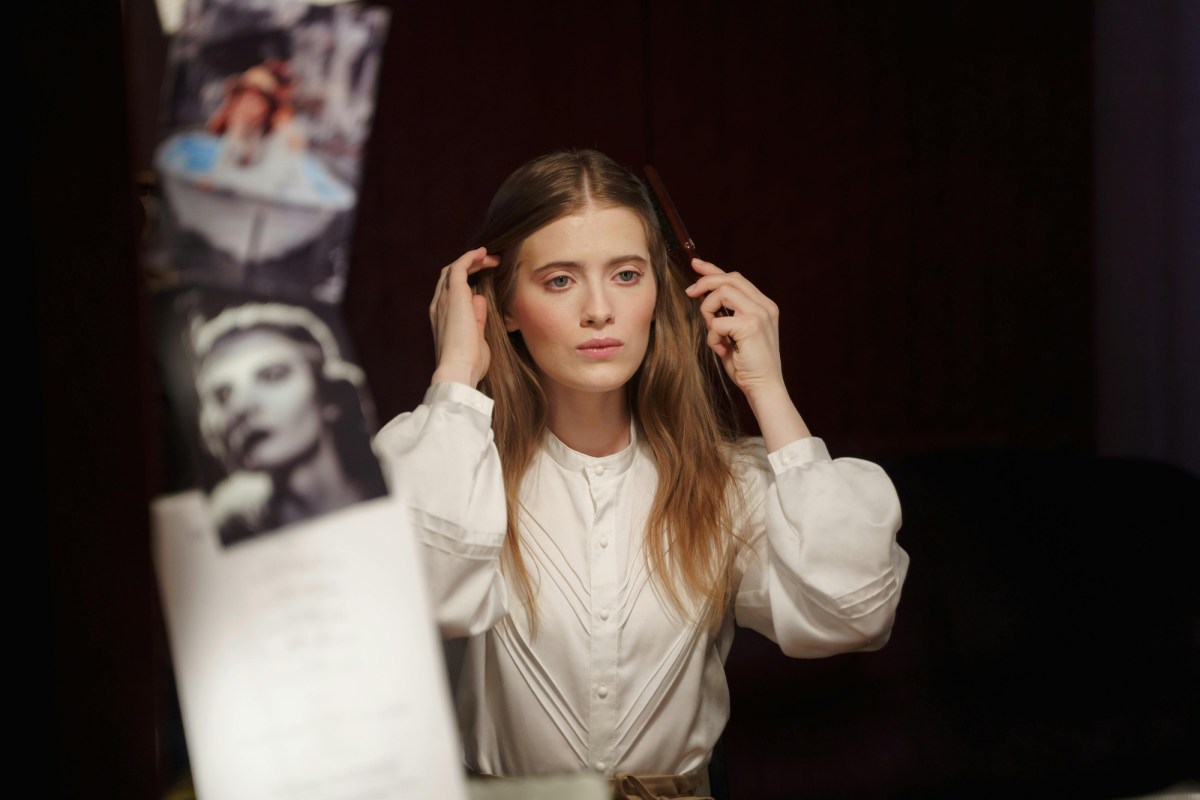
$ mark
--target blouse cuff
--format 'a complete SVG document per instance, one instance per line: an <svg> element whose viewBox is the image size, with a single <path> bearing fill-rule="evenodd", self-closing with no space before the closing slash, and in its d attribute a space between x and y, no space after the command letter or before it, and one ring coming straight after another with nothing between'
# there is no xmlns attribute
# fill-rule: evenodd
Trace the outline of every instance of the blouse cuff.
<svg viewBox="0 0 1200 800"><path fill-rule="evenodd" d="M792 442L767 456L775 474L779 475L794 467L815 462L832 460L825 444L821 438L809 436Z"/></svg>
<svg viewBox="0 0 1200 800"><path fill-rule="evenodd" d="M491 419L494 402L491 398L479 391L464 384L449 381L433 384L429 387L425 394L423 403L428 406L433 406L440 402L448 402L468 406Z"/></svg>

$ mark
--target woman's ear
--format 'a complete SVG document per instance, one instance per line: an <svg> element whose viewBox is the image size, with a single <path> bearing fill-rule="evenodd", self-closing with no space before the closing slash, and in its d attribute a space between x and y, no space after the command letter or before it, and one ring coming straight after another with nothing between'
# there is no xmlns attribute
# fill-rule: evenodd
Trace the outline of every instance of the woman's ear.
<svg viewBox="0 0 1200 800"><path fill-rule="evenodd" d="M511 312L506 312L503 316L506 330L509 333L514 333L519 332L520 329Z"/></svg>

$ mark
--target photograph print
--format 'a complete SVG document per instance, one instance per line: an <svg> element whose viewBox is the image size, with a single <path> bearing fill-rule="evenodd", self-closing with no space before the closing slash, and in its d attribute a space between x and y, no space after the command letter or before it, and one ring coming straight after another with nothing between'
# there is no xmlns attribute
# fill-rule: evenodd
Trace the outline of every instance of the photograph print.
<svg viewBox="0 0 1200 800"><path fill-rule="evenodd" d="M175 367L164 372L171 417L181 429L174 458L184 461L180 473L195 465L196 481L207 493L221 542L227 546L387 494L379 464L371 448L374 414L362 371L352 358L348 339L336 309L324 303L287 303L244 292L195 288L156 295L160 361Z"/></svg>
<svg viewBox="0 0 1200 800"><path fill-rule="evenodd" d="M189 0L182 26L169 42L160 134L153 160L160 209L146 248L146 269L160 285L196 284L235 288L330 303L339 303L344 291L364 151L374 113L377 75L389 18L387 9L351 3L315 5L288 0Z"/></svg>

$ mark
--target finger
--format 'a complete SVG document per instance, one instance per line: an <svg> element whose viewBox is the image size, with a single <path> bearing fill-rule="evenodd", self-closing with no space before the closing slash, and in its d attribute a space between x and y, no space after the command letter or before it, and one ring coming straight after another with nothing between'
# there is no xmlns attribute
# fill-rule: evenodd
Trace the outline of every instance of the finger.
<svg viewBox="0 0 1200 800"><path fill-rule="evenodd" d="M448 266L452 269L458 267L465 268L475 261L484 258L487 253L486 248L482 247L477 247L462 254Z"/></svg>
<svg viewBox="0 0 1200 800"><path fill-rule="evenodd" d="M468 275L483 269L498 266L500 262L499 256L488 254L486 247L479 247L464 253L448 266L453 271L462 269Z"/></svg>
<svg viewBox="0 0 1200 800"><path fill-rule="evenodd" d="M744 337L747 333L745 321L737 319L733 317L715 317L709 327L709 337L715 336L722 339L732 339L736 340L739 337Z"/></svg>
<svg viewBox="0 0 1200 800"><path fill-rule="evenodd" d="M765 300L770 300L758 290L756 286L743 275L737 272L726 272L716 265L695 257L692 261L692 267L701 277L684 291L693 297L704 292L713 290L716 286L723 285L728 282L739 283L750 294L758 294Z"/></svg>
<svg viewBox="0 0 1200 800"><path fill-rule="evenodd" d="M444 290L448 283L448 278L450 266L446 266L441 270L429 308L429 312L432 319L436 313L438 307Z"/></svg>
<svg viewBox="0 0 1200 800"><path fill-rule="evenodd" d="M476 262L486 259L485 249L481 247L465 253L441 270L431 306L431 311L441 303L445 302L445 297L454 285L460 284L465 288L467 284L467 276Z"/></svg>
<svg viewBox="0 0 1200 800"><path fill-rule="evenodd" d="M473 311L479 334L483 336L485 331L487 312L487 299L481 295L473 295L471 299Z"/></svg>
<svg viewBox="0 0 1200 800"><path fill-rule="evenodd" d="M445 292L462 291L470 292L467 280L469 275L482 269L498 265L499 259L486 253L486 248L480 247L465 253L444 269L444 279L440 285Z"/></svg>
<svg viewBox="0 0 1200 800"><path fill-rule="evenodd" d="M706 345L724 361L731 353L731 348L736 351L737 347L733 340L726 337L719 332L710 328L706 335Z"/></svg>
<svg viewBox="0 0 1200 800"><path fill-rule="evenodd" d="M757 301L765 307L773 305L772 301L741 273L735 272L725 272L714 264L698 259L693 259L693 267L701 276L697 281L685 288L685 293L692 297L699 297L722 286L733 285L739 286L745 294L755 297Z"/></svg>
<svg viewBox="0 0 1200 800"><path fill-rule="evenodd" d="M753 298L756 303L766 308L772 308L775 304L750 281L738 272L716 274L703 277L685 289L685 293L694 298L716 291L722 287L729 286L736 287L747 296Z"/></svg>
<svg viewBox="0 0 1200 800"><path fill-rule="evenodd" d="M466 274L470 275L485 269L497 267L501 262L497 255L487 254L482 257L471 262L467 267Z"/></svg>
<svg viewBox="0 0 1200 800"><path fill-rule="evenodd" d="M757 303L737 286L723 286L704 297L700 304L699 309L706 322L711 321L714 317L721 316L723 310L727 315L738 314L746 315L753 314L767 314L767 310Z"/></svg>
<svg viewBox="0 0 1200 800"><path fill-rule="evenodd" d="M708 330L723 338L725 344L735 352L740 352L740 343L748 336L755 337L777 325L777 310L772 302L755 291L752 295L745 293L741 284L723 286L707 295L701 303L700 310ZM759 303L760 299L767 304Z"/></svg>
<svg viewBox="0 0 1200 800"><path fill-rule="evenodd" d="M695 282L685 288L685 293L692 297L697 297L721 284L720 277L727 274L717 266L697 258L692 260L692 268L702 276Z"/></svg>
<svg viewBox="0 0 1200 800"><path fill-rule="evenodd" d="M693 270L703 276L706 275L725 274L721 268L714 264L698 258L692 258L691 265Z"/></svg>

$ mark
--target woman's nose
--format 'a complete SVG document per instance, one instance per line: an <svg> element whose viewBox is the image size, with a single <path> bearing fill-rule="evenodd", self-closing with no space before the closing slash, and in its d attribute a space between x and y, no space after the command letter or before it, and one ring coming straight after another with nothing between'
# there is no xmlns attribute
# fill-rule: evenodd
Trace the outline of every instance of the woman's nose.
<svg viewBox="0 0 1200 800"><path fill-rule="evenodd" d="M613 321L613 306L605 286L588 289L583 311L581 323L583 327L592 327L601 326Z"/></svg>
<svg viewBox="0 0 1200 800"><path fill-rule="evenodd" d="M226 407L228 418L235 423L251 419L259 412L259 400L257 392L252 387L237 387L232 391Z"/></svg>

